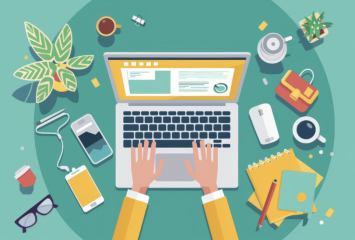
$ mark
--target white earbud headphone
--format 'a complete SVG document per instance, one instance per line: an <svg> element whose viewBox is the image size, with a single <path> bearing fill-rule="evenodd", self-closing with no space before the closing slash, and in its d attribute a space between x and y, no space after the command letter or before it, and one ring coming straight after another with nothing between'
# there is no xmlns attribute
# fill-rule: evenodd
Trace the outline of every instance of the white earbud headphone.
<svg viewBox="0 0 355 240"><path fill-rule="evenodd" d="M64 145L63 142L62 137L59 133L60 129L66 125L69 122L70 118L69 114L67 113L61 113L66 109L64 109L51 115L39 121L39 125L36 127L36 131L38 134L51 135L57 135L62 144L62 148L60 156L57 163L57 167L62 170L67 170L65 171L69 172L69 167L67 166L59 166L60 161L62 157L64 149ZM40 132L37 130L52 122L64 116L66 116L68 117L67 121L58 128L57 132Z"/></svg>

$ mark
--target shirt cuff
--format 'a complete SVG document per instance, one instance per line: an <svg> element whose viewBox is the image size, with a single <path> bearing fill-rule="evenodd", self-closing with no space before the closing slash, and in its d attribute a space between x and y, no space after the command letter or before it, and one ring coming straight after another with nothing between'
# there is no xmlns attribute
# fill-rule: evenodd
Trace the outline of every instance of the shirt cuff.
<svg viewBox="0 0 355 240"><path fill-rule="evenodd" d="M224 197L224 195L223 190L220 190L213 192L204 196L202 196L202 200L203 204L219 199Z"/></svg>
<svg viewBox="0 0 355 240"><path fill-rule="evenodd" d="M140 201L146 203L148 203L149 199L149 196L143 194L130 190L129 189L126 195L126 197L132 198L132 199Z"/></svg>

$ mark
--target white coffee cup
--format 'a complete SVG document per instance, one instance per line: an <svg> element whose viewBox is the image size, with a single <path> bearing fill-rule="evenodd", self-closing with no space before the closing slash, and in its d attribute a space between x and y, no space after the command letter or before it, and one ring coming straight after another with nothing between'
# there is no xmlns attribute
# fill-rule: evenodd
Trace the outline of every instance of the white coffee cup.
<svg viewBox="0 0 355 240"><path fill-rule="evenodd" d="M326 140L323 136L320 135L320 127L318 123L315 119L311 117L305 116L306 117L302 117L297 120L296 121L293 126L293 134L296 139L297 140L302 143L307 144L313 142L317 139L321 142L325 144Z"/></svg>

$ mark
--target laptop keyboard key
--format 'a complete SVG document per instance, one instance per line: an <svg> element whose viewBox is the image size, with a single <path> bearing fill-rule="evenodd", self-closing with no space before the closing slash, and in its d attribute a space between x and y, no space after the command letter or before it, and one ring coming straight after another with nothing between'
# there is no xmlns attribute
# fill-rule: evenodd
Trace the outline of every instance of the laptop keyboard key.
<svg viewBox="0 0 355 240"><path fill-rule="evenodd" d="M167 112L165 111L161 111L160 110L159 115L167 115Z"/></svg>
<svg viewBox="0 0 355 240"><path fill-rule="evenodd" d="M222 143L222 140L213 140L214 143Z"/></svg>
<svg viewBox="0 0 355 240"><path fill-rule="evenodd" d="M187 132L182 132L181 134L181 138L186 139L190 138L189 137L189 133Z"/></svg>
<svg viewBox="0 0 355 240"><path fill-rule="evenodd" d="M168 131L175 131L175 125L173 124L169 124L168 127Z"/></svg>
<svg viewBox="0 0 355 240"><path fill-rule="evenodd" d="M169 111L169 113L168 111L169 115L176 115L176 111Z"/></svg>
<svg viewBox="0 0 355 240"><path fill-rule="evenodd" d="M143 117L136 117L136 123L143 123Z"/></svg>
<svg viewBox="0 0 355 240"><path fill-rule="evenodd" d="M134 111L133 110L132 115L140 115L140 112L138 111Z"/></svg>
<svg viewBox="0 0 355 240"><path fill-rule="evenodd" d="M192 144L193 140L156 140L156 147L159 148L192 148Z"/></svg>
<svg viewBox="0 0 355 240"><path fill-rule="evenodd" d="M161 132L154 132L154 138L156 138L160 139L161 137Z"/></svg>
<svg viewBox="0 0 355 240"><path fill-rule="evenodd" d="M214 115L221 115L222 114L221 111L214 111Z"/></svg>
<svg viewBox="0 0 355 240"><path fill-rule="evenodd" d="M158 112L156 111L152 111L151 110L150 115L158 115Z"/></svg>
<svg viewBox="0 0 355 240"><path fill-rule="evenodd" d="M223 144L223 148L230 148L230 144Z"/></svg>
<svg viewBox="0 0 355 240"><path fill-rule="evenodd" d="M134 123L134 117L124 117L123 120L124 123Z"/></svg>
<svg viewBox="0 0 355 240"><path fill-rule="evenodd" d="M207 133L205 132L200 132L200 138L202 139L206 139L207 137Z"/></svg>
<svg viewBox="0 0 355 240"><path fill-rule="evenodd" d="M185 131L185 125L181 124L178 124L177 127L177 131Z"/></svg>
<svg viewBox="0 0 355 240"><path fill-rule="evenodd" d="M198 123L198 117L191 117L191 123Z"/></svg>
<svg viewBox="0 0 355 240"><path fill-rule="evenodd" d="M126 148L130 148L131 146L131 140L124 140L123 143L123 147Z"/></svg>
<svg viewBox="0 0 355 240"><path fill-rule="evenodd" d="M219 132L218 134L218 138L223 139L229 139L230 137L230 132Z"/></svg>
<svg viewBox="0 0 355 240"><path fill-rule="evenodd" d="M163 134L163 138L166 139L170 139L170 132L164 132Z"/></svg>
<svg viewBox="0 0 355 240"><path fill-rule="evenodd" d="M172 134L172 138L175 139L179 139L180 137L180 133L178 132L173 132Z"/></svg>
<svg viewBox="0 0 355 240"><path fill-rule="evenodd" d="M123 135L124 138L134 138L134 133L132 132L124 132Z"/></svg>
<svg viewBox="0 0 355 240"><path fill-rule="evenodd" d="M203 111L196 111L196 115L203 115Z"/></svg>
<svg viewBox="0 0 355 240"><path fill-rule="evenodd" d="M221 144L214 144L213 148L214 147L221 148Z"/></svg>
<svg viewBox="0 0 355 240"><path fill-rule="evenodd" d="M211 139L213 139L217 138L217 133L213 132L209 132L209 138Z"/></svg>
<svg viewBox="0 0 355 240"><path fill-rule="evenodd" d="M195 131L203 131L203 125L201 124L196 124L195 127Z"/></svg>
<svg viewBox="0 0 355 240"><path fill-rule="evenodd" d="M187 124L186 127L186 131L194 131L194 125L190 124Z"/></svg>
<svg viewBox="0 0 355 240"><path fill-rule="evenodd" d="M141 138L139 139L143 138L143 133L141 132L136 132L135 134L135 138Z"/></svg>
<svg viewBox="0 0 355 240"><path fill-rule="evenodd" d="M125 111L124 110L123 115L131 115L131 112L129 111Z"/></svg>
<svg viewBox="0 0 355 240"><path fill-rule="evenodd" d="M189 117L182 117L181 120L182 123L189 123Z"/></svg>
<svg viewBox="0 0 355 240"><path fill-rule="evenodd" d="M157 125L155 124L150 124L149 127L149 131L157 131Z"/></svg>
<svg viewBox="0 0 355 240"><path fill-rule="evenodd" d="M218 121L220 122L218 123L230 123L230 117L219 117Z"/></svg>
<svg viewBox="0 0 355 240"><path fill-rule="evenodd" d="M209 117L209 123L217 123L217 117Z"/></svg>
<svg viewBox="0 0 355 240"><path fill-rule="evenodd" d="M149 112L147 111L143 111L142 110L141 115L149 115Z"/></svg>
<svg viewBox="0 0 355 240"><path fill-rule="evenodd" d="M205 115L212 115L212 111L205 111Z"/></svg>
<svg viewBox="0 0 355 240"><path fill-rule="evenodd" d="M219 124L215 124L214 127L214 131L221 131L221 125Z"/></svg>
<svg viewBox="0 0 355 240"><path fill-rule="evenodd" d="M138 131L139 129L139 125L137 124L124 124L123 126L123 130L126 131Z"/></svg>
<svg viewBox="0 0 355 240"><path fill-rule="evenodd" d="M178 111L177 114L180 115L185 115L185 112L183 111Z"/></svg>
<svg viewBox="0 0 355 240"><path fill-rule="evenodd" d="M145 117L145 123L152 123L153 122L153 118L151 117Z"/></svg>
<svg viewBox="0 0 355 240"><path fill-rule="evenodd" d="M230 115L230 112L229 111L225 111L224 110L223 115Z"/></svg>
<svg viewBox="0 0 355 240"><path fill-rule="evenodd" d="M208 122L208 118L206 117L200 117L200 123L207 123Z"/></svg>
<svg viewBox="0 0 355 240"><path fill-rule="evenodd" d="M138 147L139 141L140 140L133 140L133 147L136 147L134 148Z"/></svg>
<svg viewBox="0 0 355 240"><path fill-rule="evenodd" d="M166 123L171 123L171 117L163 117L163 122Z"/></svg>
<svg viewBox="0 0 355 240"><path fill-rule="evenodd" d="M187 111L187 115L194 115L194 112L192 111Z"/></svg>
<svg viewBox="0 0 355 240"><path fill-rule="evenodd" d="M152 138L152 132L145 132L144 134L144 138L149 139L147 138Z"/></svg>
<svg viewBox="0 0 355 240"><path fill-rule="evenodd" d="M146 124L141 124L140 127L140 131L148 131L148 125Z"/></svg>
<svg viewBox="0 0 355 240"><path fill-rule="evenodd" d="M154 123L161 123L162 122L162 118L160 117L154 117Z"/></svg>
<svg viewBox="0 0 355 240"><path fill-rule="evenodd" d="M212 125L210 124L206 124L205 126L204 124L205 130L206 131L212 131Z"/></svg>
<svg viewBox="0 0 355 240"><path fill-rule="evenodd" d="M190 135L191 138L194 139L198 139L198 133L196 132L191 132Z"/></svg>
<svg viewBox="0 0 355 240"><path fill-rule="evenodd" d="M223 124L223 131L230 131L230 125L228 124Z"/></svg>
<svg viewBox="0 0 355 240"><path fill-rule="evenodd" d="M159 124L158 127L159 131L166 131L166 125L164 124Z"/></svg>
<svg viewBox="0 0 355 240"><path fill-rule="evenodd" d="M173 117L172 120L173 123L180 123L180 117Z"/></svg>

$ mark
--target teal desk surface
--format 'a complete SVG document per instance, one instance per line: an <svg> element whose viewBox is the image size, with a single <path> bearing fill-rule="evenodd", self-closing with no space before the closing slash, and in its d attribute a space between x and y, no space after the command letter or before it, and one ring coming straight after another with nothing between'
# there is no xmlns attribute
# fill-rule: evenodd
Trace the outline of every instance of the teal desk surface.
<svg viewBox="0 0 355 240"><path fill-rule="evenodd" d="M109 159L98 165L91 164L68 125L61 132L65 147L62 164L71 167L86 165L105 199L105 203L88 213L83 212L64 179L65 173L56 169L56 162L60 153L60 143L57 138L37 135L34 130L36 121L63 108L71 115L70 123L88 113L92 114L111 146L115 147L115 100L103 57L103 52L251 52L251 58L239 102L239 187L235 189L224 189L240 239L333 239L339 237L347 240L351 233L350 224L354 210L352 202L354 193L349 184L355 164L351 159L354 114L350 103L355 85L352 79L353 30L345 28L352 22L350 9L355 5L350 1L328 1L312 0L289 1L120 1L51 1L35 0L37 1L6 2L2 9L1 20L12 23L4 26L1 65L4 85L0 90L3 109L1 146L3 154L1 179L4 187L1 200L2 212L0 238L8 239L108 239L112 237L122 202L127 190L115 188L115 159L117 152ZM308 221L303 216L287 218L278 229L266 222L261 230L255 231L260 212L248 204L247 200L254 190L245 170L248 165L286 148L293 148L297 157L325 178L317 188L315 203L318 210ZM94 64L87 70L76 73L79 89L74 93L53 93L42 105L26 102L27 96L19 99L13 96L15 91L26 85L29 93L32 84L13 77L15 70L39 59L31 49L25 34L23 21L28 21L40 28L51 40L55 39L61 28L68 22L73 32L73 54L77 56L91 54L95 56ZM202 189L151 189L146 193L151 197L139 239L211 239L201 200ZM299 113L291 108L275 95L275 88L288 69L299 73L306 68L311 68L315 74L314 86L320 91L319 96L306 113ZM263 146L259 143L248 114L249 108L268 102L272 107L281 139L270 146ZM264 64L257 55L257 44L262 37L274 31L284 37L292 36L293 40L287 43L288 49L287 55L281 63L272 65ZM325 21L335 22L327 36L317 44L308 44L299 28L298 22L313 12L325 12ZM292 136L292 125L299 117L305 115L315 117L321 126L321 133L327 140L325 145L316 143L307 145L299 144ZM38 216L37 224L24 233L13 221L49 193L59 207L47 216ZM37 178L33 191L21 189L17 180L13 178L15 171L25 164L30 165ZM95 28L96 21L103 16L111 16L123 27L109 38L99 36ZM146 21L146 27L138 27L131 21L132 15L142 15ZM330 219L324 215L330 206L336 211ZM268 25L263 32L257 28L265 20ZM96 77L101 85L95 89L91 81ZM46 129L54 130L64 119ZM264 85L263 78L267 79L269 85Z"/></svg>

